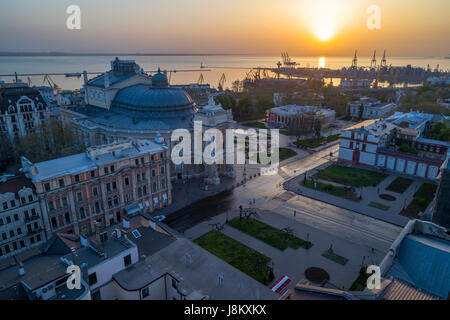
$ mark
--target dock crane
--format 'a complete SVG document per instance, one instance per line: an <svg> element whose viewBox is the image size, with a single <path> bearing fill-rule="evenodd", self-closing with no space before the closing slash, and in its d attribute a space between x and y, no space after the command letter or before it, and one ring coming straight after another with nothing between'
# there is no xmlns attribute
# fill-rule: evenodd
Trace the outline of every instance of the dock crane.
<svg viewBox="0 0 450 320"><path fill-rule="evenodd" d="M383 57L381 61L380 67L383 68L387 68L386 54L386 50L384 50Z"/></svg>
<svg viewBox="0 0 450 320"><path fill-rule="evenodd" d="M201 73L197 82L198 85L203 85L204 83L204 78L203 73Z"/></svg>
<svg viewBox="0 0 450 320"><path fill-rule="evenodd" d="M356 69L357 67L357 50L355 50L354 58L353 58L351 67L352 69Z"/></svg>
<svg viewBox="0 0 450 320"><path fill-rule="evenodd" d="M219 81L218 88L219 91L223 91L223 88L225 87L223 87L226 81L226 77L224 73L223 73Z"/></svg>
<svg viewBox="0 0 450 320"><path fill-rule="evenodd" d="M372 57L370 68L373 69L371 68L376 68L377 63L376 56L376 50L375 50L373 55L373 59Z"/></svg>
<svg viewBox="0 0 450 320"><path fill-rule="evenodd" d="M51 75L46 74L45 76L44 74L43 84L45 84L47 82L51 88L52 88L56 91L58 91L60 88L59 87L53 80L50 76Z"/></svg>

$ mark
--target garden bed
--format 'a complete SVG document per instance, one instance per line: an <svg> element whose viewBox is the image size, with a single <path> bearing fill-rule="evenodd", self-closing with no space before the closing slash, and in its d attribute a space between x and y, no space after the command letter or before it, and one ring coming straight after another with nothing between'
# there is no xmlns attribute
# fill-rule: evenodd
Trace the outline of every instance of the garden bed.
<svg viewBox="0 0 450 320"><path fill-rule="evenodd" d="M333 186L335 185L320 182L316 182L316 188L314 188L314 182L310 180L305 181L307 182L302 181L301 184L306 187L322 192L323 192L336 196L347 199L352 201L359 202L360 200L357 194L353 191L344 189L343 187Z"/></svg>
<svg viewBox="0 0 450 320"><path fill-rule="evenodd" d="M258 281L266 285L273 280L273 274L268 270L267 266L271 260L270 258L225 235L217 231L213 230L194 240L194 242L206 250Z"/></svg>
<svg viewBox="0 0 450 320"><path fill-rule="evenodd" d="M407 178L399 177L398 176L386 189L386 190L402 194L406 191L413 182L413 180Z"/></svg>
<svg viewBox="0 0 450 320"><path fill-rule="evenodd" d="M424 212L433 199L437 188L435 184L424 183L417 192L416 192L412 201L407 208L400 213L403 215L414 219L419 218L419 213Z"/></svg>
<svg viewBox="0 0 450 320"><path fill-rule="evenodd" d="M376 186L389 176L382 173L358 168L350 167L345 167L337 165L332 165L328 167L315 174L316 177L323 180L326 180L345 185L350 185L358 187Z"/></svg>
<svg viewBox="0 0 450 320"><path fill-rule="evenodd" d="M250 217L247 221L244 217L241 221L239 218L234 218L228 222L229 225L245 233L270 245L280 250L284 250L289 247L294 249L298 249L300 247L307 249L312 248L312 243L299 238L294 235L288 235L283 231L268 225Z"/></svg>
<svg viewBox="0 0 450 320"><path fill-rule="evenodd" d="M379 209L384 211L388 211L390 207L386 205L375 202L370 202L369 205L371 207Z"/></svg>
<svg viewBox="0 0 450 320"><path fill-rule="evenodd" d="M339 264L344 265L348 262L348 259L333 252L332 250L328 249L321 255L328 259L333 261Z"/></svg>

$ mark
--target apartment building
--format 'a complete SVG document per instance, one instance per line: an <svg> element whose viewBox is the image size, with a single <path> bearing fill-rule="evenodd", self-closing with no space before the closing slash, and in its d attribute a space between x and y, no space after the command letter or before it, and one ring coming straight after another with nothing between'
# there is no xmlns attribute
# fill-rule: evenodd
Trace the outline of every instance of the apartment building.
<svg viewBox="0 0 450 320"><path fill-rule="evenodd" d="M85 235L94 232L96 223L103 227L119 222L123 217L144 212L151 212L171 204L171 186L169 176L169 158L166 146L149 140L128 140L90 148L83 153L39 163L31 163L28 159L22 158L23 170L35 186L42 210L47 235L57 232L79 235L80 233Z"/></svg>
<svg viewBox="0 0 450 320"><path fill-rule="evenodd" d="M46 238L44 230L40 207L37 195L35 193L35 189L30 179L26 178L24 174L17 177L5 178L0 183L0 260L21 252L25 250L41 244Z"/></svg>

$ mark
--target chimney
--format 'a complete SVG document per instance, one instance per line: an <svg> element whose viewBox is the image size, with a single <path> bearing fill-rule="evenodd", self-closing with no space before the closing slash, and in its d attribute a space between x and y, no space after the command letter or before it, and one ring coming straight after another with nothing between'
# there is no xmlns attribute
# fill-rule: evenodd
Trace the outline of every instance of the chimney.
<svg viewBox="0 0 450 320"><path fill-rule="evenodd" d="M130 227L130 223L128 219L124 217L123 219L122 217L123 227L125 229L129 229Z"/></svg>
<svg viewBox="0 0 450 320"><path fill-rule="evenodd" d="M100 229L99 224L97 221L95 224L95 233L96 241L99 246L101 246L102 242L101 244L100 233Z"/></svg>
<svg viewBox="0 0 450 320"><path fill-rule="evenodd" d="M109 88L110 87L109 72L105 72L104 77L104 86L105 88Z"/></svg>
<svg viewBox="0 0 450 320"><path fill-rule="evenodd" d="M74 265L78 265L77 255L76 250L75 248L71 248L72 254L72 261Z"/></svg>
<svg viewBox="0 0 450 320"><path fill-rule="evenodd" d="M25 271L23 263L20 261L18 262L19 270L18 268L19 276L23 276L25 275Z"/></svg>

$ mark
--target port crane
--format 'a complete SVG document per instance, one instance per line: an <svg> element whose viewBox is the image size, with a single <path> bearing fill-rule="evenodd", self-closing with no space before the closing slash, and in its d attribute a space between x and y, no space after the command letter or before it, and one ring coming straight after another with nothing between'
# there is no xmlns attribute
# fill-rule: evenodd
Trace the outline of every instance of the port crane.
<svg viewBox="0 0 450 320"><path fill-rule="evenodd" d="M373 59L372 57L370 68L373 69L371 68L376 68L377 63L376 56L376 50L375 50L373 55Z"/></svg>
<svg viewBox="0 0 450 320"><path fill-rule="evenodd" d="M223 73L219 81L218 88L219 91L223 91L223 88L225 87L223 87L226 81L226 77L224 73Z"/></svg>
<svg viewBox="0 0 450 320"><path fill-rule="evenodd" d="M352 69L356 69L357 67L357 50L355 50L354 58L353 58L351 67Z"/></svg>
<svg viewBox="0 0 450 320"><path fill-rule="evenodd" d="M294 67L298 64L296 62L292 61L287 52L282 52L281 55L282 55L283 65L288 68L296 68Z"/></svg>
<svg viewBox="0 0 450 320"><path fill-rule="evenodd" d="M203 85L204 83L204 78L203 73L201 73L197 82L198 85Z"/></svg>
<svg viewBox="0 0 450 320"><path fill-rule="evenodd" d="M51 88L55 89L53 90L58 90L60 89L58 85L56 84L50 76L50 75L46 74L48 75L44 75L43 84L45 84L47 82Z"/></svg>
<svg viewBox="0 0 450 320"><path fill-rule="evenodd" d="M383 57L381 61L380 67L383 68L387 68L386 54L386 50L384 50Z"/></svg>

